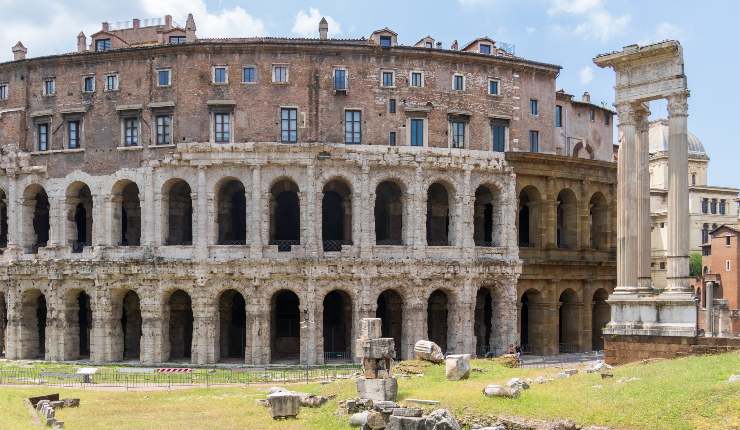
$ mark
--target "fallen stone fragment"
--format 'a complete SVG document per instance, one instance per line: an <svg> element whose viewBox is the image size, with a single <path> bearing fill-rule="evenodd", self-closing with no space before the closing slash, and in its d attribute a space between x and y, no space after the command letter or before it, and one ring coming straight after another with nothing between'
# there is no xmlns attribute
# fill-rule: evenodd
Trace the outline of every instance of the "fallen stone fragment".
<svg viewBox="0 0 740 430"><path fill-rule="evenodd" d="M486 396L489 397L517 398L519 395L521 390L516 387L508 387L496 384L492 384L485 387L483 391Z"/></svg>
<svg viewBox="0 0 740 430"><path fill-rule="evenodd" d="M365 378L357 378L357 390L360 397L372 400L375 402L388 400L395 401L397 397L398 385L396 378L369 379Z"/></svg>
<svg viewBox="0 0 740 430"><path fill-rule="evenodd" d="M456 354L454 355L448 355L445 360L445 368L446 378L453 381L465 379L469 377L471 369L470 362L470 354Z"/></svg>
<svg viewBox="0 0 740 430"><path fill-rule="evenodd" d="M295 393L284 391L273 393L268 396L268 400L271 408L271 415L273 419L295 417L298 415L300 409L301 401L300 396Z"/></svg>
<svg viewBox="0 0 740 430"><path fill-rule="evenodd" d="M300 402L301 406L312 407L319 407L326 403L329 400L325 397L306 393L297 393L300 397Z"/></svg>
<svg viewBox="0 0 740 430"><path fill-rule="evenodd" d="M67 399L63 399L64 405L66 407L79 407L80 403L80 399L78 398L65 398Z"/></svg>
<svg viewBox="0 0 740 430"><path fill-rule="evenodd" d="M740 374L736 374L738 375L732 375L728 378L728 382L731 383L735 383L740 382Z"/></svg>
<svg viewBox="0 0 740 430"><path fill-rule="evenodd" d="M530 384L520 378L512 378L507 382L507 386L511 388L517 387L521 390L525 390L530 388Z"/></svg>
<svg viewBox="0 0 740 430"><path fill-rule="evenodd" d="M566 379L570 377L571 375L565 372L561 372L556 375L556 377L559 379Z"/></svg>
<svg viewBox="0 0 740 430"><path fill-rule="evenodd" d="M548 381L545 377L541 376L538 376L535 380L536 383L540 384L544 384L548 382Z"/></svg>
<svg viewBox="0 0 740 430"><path fill-rule="evenodd" d="M369 411L364 411L352 414L349 419L349 425L352 427L363 427L366 425Z"/></svg>
<svg viewBox="0 0 740 430"><path fill-rule="evenodd" d="M461 427L453 415L447 409L438 409L431 412L429 415L425 416L425 430L461 430Z"/></svg>
<svg viewBox="0 0 740 430"><path fill-rule="evenodd" d="M612 373L606 372L604 372L600 374L602 379L611 378L615 377L614 376Z"/></svg>
<svg viewBox="0 0 740 430"><path fill-rule="evenodd" d="M603 361L598 361L595 363L590 367L586 369L587 374L588 373L595 373L604 370L612 369L613 367L607 364Z"/></svg>
<svg viewBox="0 0 740 430"><path fill-rule="evenodd" d="M275 393L288 391L288 390L282 387L271 387L268 389L268 393L271 394Z"/></svg>
<svg viewBox="0 0 740 430"><path fill-rule="evenodd" d="M429 405L435 405L439 404L439 401L434 400L416 399L406 399L405 402L408 403L424 404Z"/></svg>
<svg viewBox="0 0 740 430"><path fill-rule="evenodd" d="M414 351L416 359L423 360L435 363L440 363L444 360L444 356L440 347L435 343L431 341L427 340L418 340L414 346Z"/></svg>
<svg viewBox="0 0 740 430"><path fill-rule="evenodd" d="M386 425L386 420L384 414L380 412L375 411L368 412L366 425L368 429L375 430L380 430L385 429Z"/></svg>
<svg viewBox="0 0 740 430"><path fill-rule="evenodd" d="M391 414L392 416L403 417L421 417L423 414L423 410L420 408L394 408Z"/></svg>
<svg viewBox="0 0 740 430"><path fill-rule="evenodd" d="M399 406L396 402L392 401L380 401L378 402L374 402L373 409L377 411L390 414L391 413L393 409L398 408Z"/></svg>
<svg viewBox="0 0 740 430"><path fill-rule="evenodd" d="M385 430L426 430L426 417L409 417L395 416L391 415L387 426Z"/></svg>
<svg viewBox="0 0 740 430"><path fill-rule="evenodd" d="M577 374L578 372L578 370L576 369L567 369L562 373L565 373L571 376Z"/></svg>

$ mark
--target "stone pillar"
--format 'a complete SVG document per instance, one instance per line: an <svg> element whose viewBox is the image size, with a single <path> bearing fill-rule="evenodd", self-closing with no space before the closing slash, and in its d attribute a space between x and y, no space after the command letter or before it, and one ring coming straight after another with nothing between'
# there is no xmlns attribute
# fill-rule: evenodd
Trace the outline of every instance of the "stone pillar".
<svg viewBox="0 0 740 430"><path fill-rule="evenodd" d="M217 363L217 350L219 342L217 324L219 323L218 314L218 310L211 304L202 302L207 301L207 297L198 297L193 302L193 327L191 353L191 362L200 365Z"/></svg>
<svg viewBox="0 0 740 430"><path fill-rule="evenodd" d="M306 213L301 218L301 244L308 255L315 255L318 249L323 247L318 242L322 239L316 235L316 224L321 224L321 217L316 215L316 205L315 174L315 168L313 164L309 164L306 168L306 190L300 194L302 199L306 198L306 202L301 201L301 214Z"/></svg>
<svg viewBox="0 0 740 430"><path fill-rule="evenodd" d="M687 102L688 92L673 94L668 99L669 145L669 182L668 205L668 230L667 275L667 290L665 294L683 296L690 299L692 295L689 274L689 233L690 225L689 221L688 174L688 132L687 128L688 106Z"/></svg>
<svg viewBox="0 0 740 430"><path fill-rule="evenodd" d="M113 306L111 302L112 296L110 289L96 289L94 296L91 296L92 320L92 328L90 338L90 360L97 363L111 362L121 360L123 356L123 333L120 320L120 312L114 312Z"/></svg>
<svg viewBox="0 0 740 430"><path fill-rule="evenodd" d="M405 303L403 327L403 332L406 342L404 346L406 353L406 357L410 358L414 357L414 353L413 349L415 344L418 340L427 340L426 301L418 297L412 297Z"/></svg>
<svg viewBox="0 0 740 430"><path fill-rule="evenodd" d="M475 251L474 235L475 199L475 190L471 190L471 174L472 166L464 165L464 172L463 187L459 201L461 207L459 211L458 220L459 227L455 245L462 247L466 259L473 258Z"/></svg>
<svg viewBox="0 0 740 430"><path fill-rule="evenodd" d="M705 312L705 337L714 337L714 329L713 325L714 320L713 313L713 306L714 296L713 298L714 282L712 281L706 281L705 284L705 301L706 305Z"/></svg>
<svg viewBox="0 0 740 430"><path fill-rule="evenodd" d="M544 240L540 241L540 246L549 249L556 248L557 246L556 238L557 234L557 191L554 185L554 180L551 176L547 178L546 194L543 200L540 213L540 219L536 221L540 223L544 222L543 229L544 227ZM530 224L532 221L530 218Z"/></svg>
<svg viewBox="0 0 740 430"><path fill-rule="evenodd" d="M247 229L249 237L251 259L261 259L263 246L262 235L262 229L263 225L262 218L263 214L261 172L261 167L257 165L253 167L252 173L250 197L251 196L250 208L248 212L248 225Z"/></svg>
<svg viewBox="0 0 740 430"><path fill-rule="evenodd" d="M253 364L257 365L270 363L270 342L271 338L270 327L270 305L269 301L265 302L259 297L255 297L254 300L247 300L247 310L246 314L247 318L248 338L248 347L251 347L251 353L248 352L246 358L246 364Z"/></svg>
<svg viewBox="0 0 740 430"><path fill-rule="evenodd" d="M414 183L407 186L411 189L405 191L405 203L408 209L404 213L405 218L404 223L411 234L408 234L405 244L413 246L414 250L414 254L416 258L424 258L426 246L426 214L427 192L422 186L424 174L420 165L416 165Z"/></svg>
<svg viewBox="0 0 740 430"><path fill-rule="evenodd" d="M354 197L354 200L358 202L359 210L356 216L353 212L353 223L359 225L359 233L358 240L360 248L360 254L361 258L371 258L373 246L375 244L374 225L375 220L374 217L375 191L370 189L369 168L367 160L363 160L362 171L360 178L359 195Z"/></svg>
<svg viewBox="0 0 740 430"><path fill-rule="evenodd" d="M90 238L91 246L96 247L102 246L108 244L105 236L106 230L110 232L109 219L110 196L104 196L97 194L93 194L92 198L93 202L92 213L92 227L91 231L92 237Z"/></svg>
<svg viewBox="0 0 740 430"><path fill-rule="evenodd" d="M197 193L191 193L192 200L197 203L197 207L194 212L192 234L193 245L197 248L195 254L201 259L207 258L208 252L208 196L205 166L199 166L197 172Z"/></svg>
<svg viewBox="0 0 740 430"><path fill-rule="evenodd" d="M5 334L6 338L6 346L5 355L7 359L13 360L22 359L23 355L22 341L23 321L22 295L16 288L9 289L6 298L6 302L7 322Z"/></svg>
<svg viewBox="0 0 740 430"><path fill-rule="evenodd" d="M140 190L140 195L143 195L143 200L145 203L141 209L142 244L149 247L161 244L161 230L162 226L161 211L161 201L155 204L155 197L162 198L161 193L155 192L154 185L154 176L151 169L147 169L144 179L144 190Z"/></svg>
<svg viewBox="0 0 740 430"><path fill-rule="evenodd" d="M628 103L620 103L617 107L619 118L619 128L622 135L622 140L620 144L618 160L618 170L617 199L618 203L617 222L617 285L613 294L633 294L637 291L638 259L638 227L635 215L637 209L638 199L636 163L637 158L636 149L636 131L635 110L633 105Z"/></svg>
<svg viewBox="0 0 740 430"><path fill-rule="evenodd" d="M19 250L23 244L22 228L27 212L24 207L23 196L19 194L16 177L6 170L8 177L7 185L8 189L7 202L7 214L15 214L15 216L7 216L8 228L8 242L6 252L14 250Z"/></svg>
<svg viewBox="0 0 740 430"><path fill-rule="evenodd" d="M161 363L169 357L169 340L165 335L165 327L167 322L163 317L163 311L159 296L156 291L147 291L146 293L142 292L141 298L142 333L140 355L142 364L147 365L151 365ZM148 293L156 297L147 297Z"/></svg>
<svg viewBox="0 0 740 430"><path fill-rule="evenodd" d="M463 289L458 294L458 301L453 307L452 324L448 328L448 333L452 333L454 337L451 345L455 354L470 354L475 356L476 352L476 339L474 327L476 296L477 292L470 277L463 280Z"/></svg>
<svg viewBox="0 0 740 430"><path fill-rule="evenodd" d="M300 316L301 320L300 327L300 351L300 360L301 364L313 365L319 363L323 364L323 348L318 348L317 338L322 335L321 331L317 329L317 319L321 321L321 316L316 314L322 310L318 307L315 298L316 293L315 282L312 278L308 278L306 286L306 294L301 297L300 310Z"/></svg>
<svg viewBox="0 0 740 430"><path fill-rule="evenodd" d="M636 168L635 166L637 185L637 210L636 219L638 228L637 235L637 259L638 263L637 274L637 294L652 294L651 277L651 229L650 206L650 183L649 160L649 118L650 112L646 103L641 103L633 106L634 112L636 139L635 149L636 153Z"/></svg>

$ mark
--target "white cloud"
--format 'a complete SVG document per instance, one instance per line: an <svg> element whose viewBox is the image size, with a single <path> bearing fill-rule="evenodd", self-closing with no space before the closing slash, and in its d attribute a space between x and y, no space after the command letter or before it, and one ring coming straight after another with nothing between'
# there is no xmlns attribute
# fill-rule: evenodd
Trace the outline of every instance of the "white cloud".
<svg viewBox="0 0 740 430"><path fill-rule="evenodd" d="M579 76L581 84L585 86L589 84L593 81L594 77L594 72L593 67L589 66L584 66L579 72Z"/></svg>
<svg viewBox="0 0 740 430"><path fill-rule="evenodd" d="M188 13L193 13L197 29L197 36L201 38L216 37L238 37L261 36L266 33L264 23L259 19L254 17L241 7L225 8L215 11L209 10L203 0L138 0L143 12L151 16L163 16L170 13L180 25L184 25Z"/></svg>
<svg viewBox="0 0 740 430"><path fill-rule="evenodd" d="M529 26L525 27L525 29L526 33L531 34L537 31L538 30L534 27Z"/></svg>
<svg viewBox="0 0 740 430"><path fill-rule="evenodd" d="M622 33L626 30L630 22L631 18L629 14L615 15L607 10L603 0L550 0L551 4L547 14L554 15L572 15L580 20L572 30L574 34L581 36L587 39L594 38L604 42L610 39L614 36Z"/></svg>
<svg viewBox="0 0 740 430"><path fill-rule="evenodd" d="M305 37L318 37L318 27L322 16L319 10L315 8L309 8L307 12L303 10L298 11L295 18L294 24L291 31L295 34ZM323 16L326 18L328 25L328 36L333 37L341 33L341 27L339 23L330 16Z"/></svg>

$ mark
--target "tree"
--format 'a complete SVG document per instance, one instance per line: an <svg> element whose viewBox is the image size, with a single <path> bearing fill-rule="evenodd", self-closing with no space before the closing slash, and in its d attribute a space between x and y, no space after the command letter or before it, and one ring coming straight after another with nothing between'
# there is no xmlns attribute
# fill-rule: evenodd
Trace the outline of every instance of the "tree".
<svg viewBox="0 0 740 430"><path fill-rule="evenodd" d="M699 252L694 252L689 255L690 263L690 276L695 277L700 277L702 274L702 256Z"/></svg>

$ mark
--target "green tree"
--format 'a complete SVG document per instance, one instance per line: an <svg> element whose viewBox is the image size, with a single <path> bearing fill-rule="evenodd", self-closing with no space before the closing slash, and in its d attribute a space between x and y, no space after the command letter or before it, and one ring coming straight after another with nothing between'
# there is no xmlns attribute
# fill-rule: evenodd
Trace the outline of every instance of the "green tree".
<svg viewBox="0 0 740 430"><path fill-rule="evenodd" d="M694 252L689 255L690 261L690 276L695 277L700 277L702 273L702 257L701 253Z"/></svg>

